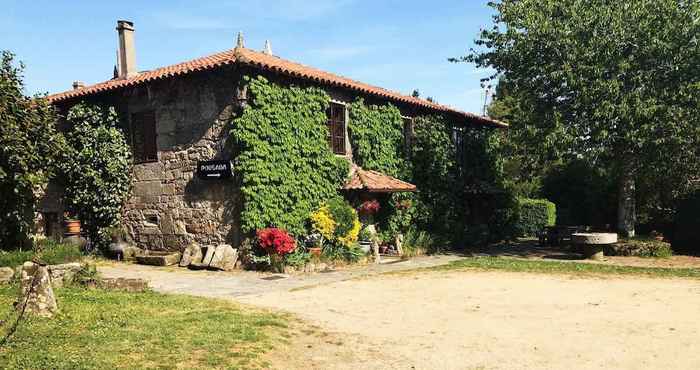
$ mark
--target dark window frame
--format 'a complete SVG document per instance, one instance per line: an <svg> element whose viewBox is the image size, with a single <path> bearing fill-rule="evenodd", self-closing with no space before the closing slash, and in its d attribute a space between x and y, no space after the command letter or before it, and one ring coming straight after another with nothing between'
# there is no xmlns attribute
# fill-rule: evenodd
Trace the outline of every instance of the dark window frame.
<svg viewBox="0 0 700 370"><path fill-rule="evenodd" d="M136 112L131 114L130 119L131 144L134 161L136 163L150 163L158 161L157 129L155 112L151 110L146 111Z"/></svg>
<svg viewBox="0 0 700 370"><path fill-rule="evenodd" d="M329 146L333 153L339 155L347 155L346 134L346 107L344 104L331 101L326 111L328 132L327 138Z"/></svg>

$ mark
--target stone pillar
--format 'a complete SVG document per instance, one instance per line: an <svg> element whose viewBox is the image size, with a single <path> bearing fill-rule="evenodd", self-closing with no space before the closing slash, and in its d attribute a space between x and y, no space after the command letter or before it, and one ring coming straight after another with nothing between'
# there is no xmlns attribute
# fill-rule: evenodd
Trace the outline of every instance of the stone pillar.
<svg viewBox="0 0 700 370"><path fill-rule="evenodd" d="M44 266L39 265L31 262L25 262L21 271L21 286L19 298L16 308L19 312L23 310L28 313L46 317L51 317L57 312L58 308L51 284L51 278L48 269Z"/></svg>

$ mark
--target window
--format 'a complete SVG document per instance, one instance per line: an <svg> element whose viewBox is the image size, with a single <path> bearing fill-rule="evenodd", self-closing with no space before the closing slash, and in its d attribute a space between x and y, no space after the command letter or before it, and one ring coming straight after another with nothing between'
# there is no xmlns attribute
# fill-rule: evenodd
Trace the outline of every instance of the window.
<svg viewBox="0 0 700 370"><path fill-rule="evenodd" d="M413 118L409 117L402 117L403 123L404 148L404 153L407 158L410 157L411 152L413 143L414 133Z"/></svg>
<svg viewBox="0 0 700 370"><path fill-rule="evenodd" d="M148 111L131 114L132 149L135 163L154 162L158 160L157 153L157 138L155 116L154 111Z"/></svg>
<svg viewBox="0 0 700 370"><path fill-rule="evenodd" d="M327 110L328 140L330 147L335 154L346 155L345 122L345 106L337 103L331 103Z"/></svg>

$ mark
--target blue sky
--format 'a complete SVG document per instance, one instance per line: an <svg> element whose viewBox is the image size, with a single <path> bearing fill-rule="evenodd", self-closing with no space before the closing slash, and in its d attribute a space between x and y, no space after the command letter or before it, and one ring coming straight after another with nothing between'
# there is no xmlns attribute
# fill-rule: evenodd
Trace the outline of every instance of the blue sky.
<svg viewBox="0 0 700 370"><path fill-rule="evenodd" d="M232 48L238 31L243 31L247 48L261 49L268 38L276 55L365 82L407 94L417 87L424 96L432 96L440 103L481 114L484 99L479 80L491 71L476 69L473 65L448 63L447 57L465 55L481 27L489 27L491 10L486 6L487 0L436 1L390 0L335 0L195 1L81 1L5 0L0 18L0 49L9 49L26 65L25 78L27 93L44 92L52 93L70 89L72 81L80 80L90 84L110 79L116 57L116 19L125 19L135 21L137 62L139 70L152 69Z"/></svg>

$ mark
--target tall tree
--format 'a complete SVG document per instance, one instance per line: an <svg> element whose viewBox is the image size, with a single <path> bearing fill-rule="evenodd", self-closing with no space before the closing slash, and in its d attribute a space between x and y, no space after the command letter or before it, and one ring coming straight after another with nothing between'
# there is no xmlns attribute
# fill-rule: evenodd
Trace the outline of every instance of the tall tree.
<svg viewBox="0 0 700 370"><path fill-rule="evenodd" d="M43 190L54 171L57 155L62 152L63 142L62 137L55 128L55 117L53 109L40 97L33 98L25 96L22 72L23 65L16 66L13 62L14 54L4 50L0 55L0 194L0 249L11 249L19 247L26 243L34 220L37 197Z"/></svg>
<svg viewBox="0 0 700 370"><path fill-rule="evenodd" d="M635 231L635 187L640 173L662 172L672 168L689 176L697 171L695 166L700 138L699 112L700 106L700 2L685 0L502 0L489 3L497 12L493 19L494 27L482 31L476 43L479 48L459 60L497 69L497 75L504 75L517 91L528 91L539 106L547 106L564 124L565 133L571 138L572 148L578 155L610 163L618 175L618 231L631 237Z"/></svg>

